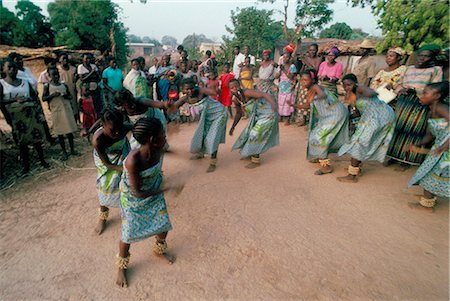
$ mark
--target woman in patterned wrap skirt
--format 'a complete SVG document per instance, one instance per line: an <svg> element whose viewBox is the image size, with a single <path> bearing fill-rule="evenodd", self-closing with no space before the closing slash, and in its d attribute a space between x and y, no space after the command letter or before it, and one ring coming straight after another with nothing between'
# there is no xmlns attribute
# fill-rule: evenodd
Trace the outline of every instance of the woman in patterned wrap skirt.
<svg viewBox="0 0 450 301"><path fill-rule="evenodd" d="M239 149L242 157L250 157L252 162L245 167L250 168L254 168L260 166L260 154L279 144L278 106L273 96L269 94L250 89L241 89L238 80L234 79L229 82L230 91L233 97L233 101L236 106L236 116L229 134L232 135L235 127L241 118L245 108L250 108L250 118L247 125L231 149Z"/></svg>
<svg viewBox="0 0 450 301"><path fill-rule="evenodd" d="M364 86L358 85L356 76L353 74L348 74L343 77L343 85L346 92L346 102L351 106L355 106L361 115L356 126L356 130L352 135L349 142L343 145L338 152L339 157L345 154L351 155L351 163L348 168L348 175L343 177L336 178L342 182L357 182L360 171L360 165L362 161L368 161L375 160L381 163L384 161L388 147L392 137L395 121L395 115L393 109L384 102L378 99L376 92Z"/></svg>

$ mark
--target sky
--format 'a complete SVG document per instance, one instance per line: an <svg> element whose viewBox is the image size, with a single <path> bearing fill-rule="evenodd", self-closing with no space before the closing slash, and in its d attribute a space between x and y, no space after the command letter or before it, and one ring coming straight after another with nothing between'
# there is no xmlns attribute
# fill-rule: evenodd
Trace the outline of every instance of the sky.
<svg viewBox="0 0 450 301"><path fill-rule="evenodd" d="M169 0L147 0L147 3L142 3L138 0L112 0L122 8L121 18L125 25L129 29L128 33L140 36L148 36L160 40L165 35L174 36L180 44L186 36L193 33L202 34L216 41L220 41L222 36L228 34L225 29L225 25L231 26L230 16L232 11L240 8L255 6L262 9L273 9L275 12L273 16L275 20L282 20L282 14L277 12L283 9L284 0L277 0L274 4L259 3L255 0L187 0L183 1ZM370 8L354 8L347 6L346 0L337 0L331 6L334 12L332 21L326 27L337 22L344 22L353 28L359 28L372 35L381 35L380 31L377 27L377 18L371 13ZM295 13L295 0L291 0L288 15L288 26L293 27L293 21ZM50 1L44 0L32 0L32 2L41 7L44 15L48 16L46 7ZM17 1L9 0L3 0L3 5L13 12Z"/></svg>

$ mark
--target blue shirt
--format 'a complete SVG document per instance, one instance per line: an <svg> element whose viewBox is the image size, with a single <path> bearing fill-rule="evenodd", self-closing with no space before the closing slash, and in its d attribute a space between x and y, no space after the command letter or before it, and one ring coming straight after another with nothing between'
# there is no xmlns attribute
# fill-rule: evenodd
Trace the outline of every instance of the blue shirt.
<svg viewBox="0 0 450 301"><path fill-rule="evenodd" d="M118 68L112 69L114 68L108 67L103 71L102 78L107 79L107 83L109 87L116 91L118 91L122 89L123 85L122 86L123 76L122 72L123 71Z"/></svg>

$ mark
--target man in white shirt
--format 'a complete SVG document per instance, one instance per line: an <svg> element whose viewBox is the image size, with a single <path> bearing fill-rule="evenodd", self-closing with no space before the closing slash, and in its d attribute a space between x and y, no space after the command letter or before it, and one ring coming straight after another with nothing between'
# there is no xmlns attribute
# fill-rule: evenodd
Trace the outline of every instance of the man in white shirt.
<svg viewBox="0 0 450 301"><path fill-rule="evenodd" d="M245 45L243 49L243 53L245 57L250 57L250 64L253 68L254 67L256 63L255 61L255 57L252 55L250 55L250 50L248 45ZM244 59L245 61L245 58Z"/></svg>
<svg viewBox="0 0 450 301"><path fill-rule="evenodd" d="M235 76L235 78L239 78L241 66L245 61L245 55L241 53L240 52L240 46L235 46L234 51L235 57L233 65L233 73Z"/></svg>

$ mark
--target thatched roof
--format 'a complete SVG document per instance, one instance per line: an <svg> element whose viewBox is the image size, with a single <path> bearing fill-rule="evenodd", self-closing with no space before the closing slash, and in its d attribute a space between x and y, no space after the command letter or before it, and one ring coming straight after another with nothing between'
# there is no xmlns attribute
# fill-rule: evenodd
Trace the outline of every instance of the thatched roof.
<svg viewBox="0 0 450 301"><path fill-rule="evenodd" d="M35 48L18 47L6 45L0 45L0 58L6 58L10 53L15 52L20 54L24 57L24 61L28 61L37 59L41 59L45 57L51 57L53 53L57 54L61 52L66 52L70 57L71 55L71 60L76 61L81 61L81 54L89 52L95 54L100 53L95 50L75 50L69 49L65 46L51 47L39 48L33 49Z"/></svg>
<svg viewBox="0 0 450 301"><path fill-rule="evenodd" d="M355 55L357 56L362 54L362 50L359 46L362 42L362 40L351 40L329 39L318 39L316 40L307 38L309 39L303 39L300 48L302 53L307 52L310 45L316 42L319 46L319 54L326 54L331 47L335 46L341 51L341 55ZM375 40L370 40L375 44L378 42Z"/></svg>

